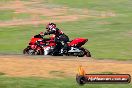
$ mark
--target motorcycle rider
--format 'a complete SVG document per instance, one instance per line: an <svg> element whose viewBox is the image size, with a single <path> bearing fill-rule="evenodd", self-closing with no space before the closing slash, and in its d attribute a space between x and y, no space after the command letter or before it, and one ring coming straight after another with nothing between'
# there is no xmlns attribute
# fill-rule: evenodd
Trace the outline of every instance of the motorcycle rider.
<svg viewBox="0 0 132 88"><path fill-rule="evenodd" d="M67 41L68 43L69 39L68 36L63 33L59 28L57 28L55 23L49 23L49 25L48 23L46 27L47 31L43 34L46 35L54 34L55 35L55 39L54 40L56 44L56 46L53 51L53 55L55 55L59 53L62 48L63 48L63 53L67 53L66 52L68 48Z"/></svg>

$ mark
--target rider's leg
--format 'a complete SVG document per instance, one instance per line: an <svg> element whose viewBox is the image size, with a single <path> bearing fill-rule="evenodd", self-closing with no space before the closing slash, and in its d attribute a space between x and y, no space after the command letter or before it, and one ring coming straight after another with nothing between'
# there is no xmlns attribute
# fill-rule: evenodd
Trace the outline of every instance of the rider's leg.
<svg viewBox="0 0 132 88"><path fill-rule="evenodd" d="M59 55L60 51L61 51L62 45L59 39L56 37L55 39L56 45L53 51L53 55Z"/></svg>

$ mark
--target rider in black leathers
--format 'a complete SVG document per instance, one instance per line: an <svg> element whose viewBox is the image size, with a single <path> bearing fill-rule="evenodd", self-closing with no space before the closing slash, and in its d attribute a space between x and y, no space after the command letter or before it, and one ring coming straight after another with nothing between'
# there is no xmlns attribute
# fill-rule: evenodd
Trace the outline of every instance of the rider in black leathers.
<svg viewBox="0 0 132 88"><path fill-rule="evenodd" d="M56 42L56 46L53 51L53 55L59 54L61 49L63 48L63 53L67 53L66 52L68 48L68 44L66 43L70 41L69 40L68 36L64 34L61 30L57 28L55 23L49 23L46 27L47 31L43 34L46 35L54 34L55 36L54 42L55 41Z"/></svg>

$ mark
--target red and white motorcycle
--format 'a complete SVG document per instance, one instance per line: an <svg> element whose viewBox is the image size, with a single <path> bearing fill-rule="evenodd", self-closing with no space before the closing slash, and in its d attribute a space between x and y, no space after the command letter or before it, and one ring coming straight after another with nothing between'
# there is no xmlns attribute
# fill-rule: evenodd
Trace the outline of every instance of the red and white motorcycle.
<svg viewBox="0 0 132 88"><path fill-rule="evenodd" d="M54 35L51 37L47 39L48 38L42 38L36 35L31 39L31 40L28 46L23 50L23 54L38 55L55 55L53 54L56 44L54 41L54 37L55 37ZM64 54L63 52L63 48L59 51L57 55L61 55L64 56L62 55L71 56L75 56L82 57L86 56L87 57L91 57L91 55L89 51L85 48L81 47L88 41L88 39L82 38L77 38L73 40L68 43L68 48L66 52ZM38 46L37 42L40 41L40 43Z"/></svg>

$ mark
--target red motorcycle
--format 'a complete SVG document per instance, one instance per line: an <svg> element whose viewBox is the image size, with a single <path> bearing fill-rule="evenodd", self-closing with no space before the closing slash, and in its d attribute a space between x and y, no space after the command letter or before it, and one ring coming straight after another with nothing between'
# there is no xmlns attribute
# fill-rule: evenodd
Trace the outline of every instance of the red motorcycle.
<svg viewBox="0 0 132 88"><path fill-rule="evenodd" d="M48 46L55 46L56 45L54 41L54 36L53 36L49 38L44 38L38 34L38 35L33 36L30 41L28 46L23 50L23 54L34 55L44 55L44 49ZM38 45L38 43L39 43L39 44Z"/></svg>
<svg viewBox="0 0 132 88"><path fill-rule="evenodd" d="M26 46L28 47L24 49L23 52L24 54L35 55L53 55L54 47L55 49L56 43L54 41L54 37L55 37L54 35L51 37L47 39L48 38L43 38L38 36L37 34L36 36L34 36L31 40L29 44L29 46ZM91 57L91 56L90 52L86 49L81 46L84 45L88 40L89 39L81 38L77 38L73 40L68 43L68 49L64 54L63 52L63 48L58 52L60 53L56 55L60 55L73 56L83 57L84 56ZM38 45L37 42L39 41L40 41Z"/></svg>
<svg viewBox="0 0 132 88"><path fill-rule="evenodd" d="M68 43L68 47L69 47L71 48L67 51L66 55L71 56L71 55L74 56L82 57L86 56L87 57L91 57L91 56L90 52L86 49L82 47L88 40L89 39L81 38L77 38Z"/></svg>

